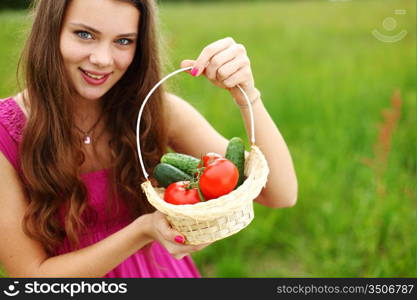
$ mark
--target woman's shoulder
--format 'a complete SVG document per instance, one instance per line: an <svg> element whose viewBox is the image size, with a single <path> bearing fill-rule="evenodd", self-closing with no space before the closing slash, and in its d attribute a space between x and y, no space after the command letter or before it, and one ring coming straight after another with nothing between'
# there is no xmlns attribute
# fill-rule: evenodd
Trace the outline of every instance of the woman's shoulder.
<svg viewBox="0 0 417 300"><path fill-rule="evenodd" d="M19 93L13 96L7 97L9 98L0 99L0 102L1 106L6 107L12 106L16 109L16 105L23 113L26 118L28 115L28 109L27 109L23 99L23 95L24 93L24 97L27 98L27 94L26 90L24 91Z"/></svg>
<svg viewBox="0 0 417 300"><path fill-rule="evenodd" d="M188 118L183 118L184 114L188 116L189 111L195 109L189 103L180 97L172 93L165 92L163 102L165 106L164 109L164 118L167 123L168 133L169 139L175 139L178 132L182 132L183 128L179 128L182 124L180 121ZM190 123L187 124L190 125Z"/></svg>
<svg viewBox="0 0 417 300"><path fill-rule="evenodd" d="M191 104L190 103L179 96L175 94L167 92L165 92L164 97L164 102L166 106L165 109L166 117L175 117L174 119L180 115L183 115L184 111L193 111L197 112L196 108Z"/></svg>
<svg viewBox="0 0 417 300"><path fill-rule="evenodd" d="M164 96L165 108L164 110L165 118L172 129L178 129L177 132L184 132L181 130L188 128L188 130L192 124L197 126L207 122L204 117L197 109L194 105L175 94L171 93L165 92ZM186 116L186 118L183 117Z"/></svg>
<svg viewBox="0 0 417 300"><path fill-rule="evenodd" d="M21 140L24 124L25 126L25 115L22 109L16 100L17 96L14 96L3 99L0 99L0 124L5 128L8 133L15 141L20 142Z"/></svg>

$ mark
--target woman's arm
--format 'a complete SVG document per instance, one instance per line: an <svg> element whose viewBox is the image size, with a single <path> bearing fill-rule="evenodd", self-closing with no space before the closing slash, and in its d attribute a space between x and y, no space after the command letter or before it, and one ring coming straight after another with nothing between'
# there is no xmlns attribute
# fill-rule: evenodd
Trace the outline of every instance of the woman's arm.
<svg viewBox="0 0 417 300"><path fill-rule="evenodd" d="M41 244L27 236L23 231L22 222L27 205L19 179L15 170L1 152L0 155L0 239L2 243L0 250L0 261L9 277L99 277L103 276L119 264L130 255L151 241L150 237L145 234L143 219L139 218L126 227L103 240L86 248L69 253L52 257L48 257Z"/></svg>
<svg viewBox="0 0 417 300"><path fill-rule="evenodd" d="M269 174L266 186L261 193L261 198L257 201L264 205L275 208L290 207L295 205L297 198L298 190L298 186L295 172L291 156L287 146L282 136L274 122L265 108L261 99L259 99L252 106L254 117L256 144L262 151L268 163L270 173ZM248 108L241 108L240 111L245 124L248 136L250 137L250 114Z"/></svg>
<svg viewBox="0 0 417 300"><path fill-rule="evenodd" d="M127 258L143 247L153 240L145 234L143 218L140 217L127 226L104 239L96 243L82 249L57 256L48 258L41 262L38 268L29 276L40 277L102 277L113 269Z"/></svg>
<svg viewBox="0 0 417 300"><path fill-rule="evenodd" d="M259 91L255 88L255 83L252 72L250 61L245 48L242 44L237 44L232 38L228 37L205 46L196 60L183 60L180 67L194 67L189 73L194 76L203 75L215 85L229 91L236 104L240 106L242 114L247 130L250 131L249 110L244 108L246 103L238 85L245 91L250 100L254 102L253 109L255 121L256 137L256 143L265 155L269 165L270 171L266 188L262 191L260 196L256 201L264 205L275 208L292 206L296 203L297 197L297 180L291 157L287 146L278 129L263 105L261 100ZM211 147L216 143L220 143L220 138L212 141ZM196 123L189 127L195 128L200 125ZM208 148L207 151L213 151Z"/></svg>
<svg viewBox="0 0 417 300"><path fill-rule="evenodd" d="M238 106L242 106L241 111L248 133L250 129L249 110L242 108L246 103L238 85L245 91L251 101L255 101L253 106L256 134L256 143L263 152L268 162L270 170L266 187L256 201L264 205L275 208L292 206L296 203L297 195L297 181L291 157L286 144L278 129L263 105L259 91L256 89L249 58L245 47L241 44L237 44L232 38L228 37L211 43L204 48L196 60L183 60L180 67L194 67L189 73L194 76L203 75L215 85L228 90ZM189 124L188 128L195 128L204 122L199 117L195 117L195 124ZM210 147L216 143L221 143L221 137L211 142ZM200 140L206 138L206 135L199 136L195 135L193 137ZM190 142L184 147L192 147ZM215 151L209 149L206 151Z"/></svg>
<svg viewBox="0 0 417 300"><path fill-rule="evenodd" d="M297 194L297 182L290 154L284 140L278 130L278 129L263 105L260 99L254 104L253 109L255 121L255 129L256 143L265 155L270 171L266 186L255 200L257 202L263 205L273 208L280 208L293 206L296 202ZM199 112L190 104L176 95L167 93L165 98L167 107L165 111L169 130L168 134L169 138L169 143L172 149L178 152L184 153L198 157L208 152L216 152L220 154L225 155L228 143L228 139L219 134ZM248 109L242 108L241 112L248 130L250 126Z"/></svg>
<svg viewBox="0 0 417 300"><path fill-rule="evenodd" d="M177 260L192 252L200 250L209 244L196 246L179 244L175 242L175 237L181 235L169 226L164 216L158 212L143 215L121 230L94 244L79 250L52 257L48 257L41 243L30 238L23 232L22 221L27 205L18 176L15 170L1 152L0 155L0 240L3 244L0 248L0 262L9 277L102 277L131 255L150 242L157 239Z"/></svg>
<svg viewBox="0 0 417 300"><path fill-rule="evenodd" d="M181 259L185 256L193 252L198 251L208 246L210 243L199 245L186 245L175 242L175 239L180 233L171 228L164 215L157 211L151 214L146 214L138 218L129 225L106 238L88 247L65 254L47 259L40 266L36 275L38 277L74 277L102 277L118 265L124 260L155 239L166 248L165 249L177 259Z"/></svg>

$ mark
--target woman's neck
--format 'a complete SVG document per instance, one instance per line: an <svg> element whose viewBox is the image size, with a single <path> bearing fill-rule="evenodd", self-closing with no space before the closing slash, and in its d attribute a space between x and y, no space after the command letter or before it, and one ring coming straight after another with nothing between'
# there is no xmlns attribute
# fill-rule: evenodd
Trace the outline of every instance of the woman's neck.
<svg viewBox="0 0 417 300"><path fill-rule="evenodd" d="M99 119L102 114L102 107L100 99L96 100L91 100L79 98L75 100L75 104L73 109L74 117L74 122L76 126L83 129L87 129L91 127Z"/></svg>
<svg viewBox="0 0 417 300"><path fill-rule="evenodd" d="M101 99L95 100L90 100L82 98L78 98L73 102L75 103L73 111L74 115L73 119L76 126L82 129L88 130L100 117L102 113ZM17 94L14 98L24 113L27 119L30 112L29 100L27 90L25 90Z"/></svg>

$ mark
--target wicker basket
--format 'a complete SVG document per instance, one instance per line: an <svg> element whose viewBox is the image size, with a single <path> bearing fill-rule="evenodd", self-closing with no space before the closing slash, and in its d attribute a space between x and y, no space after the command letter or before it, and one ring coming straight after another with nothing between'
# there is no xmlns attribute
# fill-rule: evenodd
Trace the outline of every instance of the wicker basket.
<svg viewBox="0 0 417 300"><path fill-rule="evenodd" d="M142 189L146 195L148 200L156 209L165 214L169 222L174 229L182 233L186 239L186 243L195 245L213 242L224 238L234 234L246 227L254 219L253 201L260 193L266 183L269 170L266 159L259 148L255 144L254 125L252 108L249 100L246 94L240 86L237 86L243 94L248 104L251 118L251 151L246 155L244 172L246 179L238 188L229 193L218 198L195 204L179 205L171 204L163 200L165 188L153 187L148 178L149 176L146 172L142 157L139 138L140 121L144 106L152 94L165 80L178 73L192 68L188 67L176 71L168 75L158 82L148 94L143 103L139 113L137 125L137 139L138 153L141 166L146 181L141 184Z"/></svg>

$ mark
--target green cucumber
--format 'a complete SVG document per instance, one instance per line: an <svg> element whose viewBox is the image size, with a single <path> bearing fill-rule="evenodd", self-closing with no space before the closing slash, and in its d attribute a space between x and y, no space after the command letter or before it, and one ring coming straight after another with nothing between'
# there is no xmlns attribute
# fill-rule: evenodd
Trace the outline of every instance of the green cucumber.
<svg viewBox="0 0 417 300"><path fill-rule="evenodd" d="M242 184L244 180L244 176L245 154L245 148L244 143L242 139L238 137L232 137L234 138L230 139L227 148L225 157L229 160L235 164L239 172L239 179L236 188Z"/></svg>
<svg viewBox="0 0 417 300"><path fill-rule="evenodd" d="M179 169L169 164L163 163L159 163L154 169L153 171L153 175L159 184L165 188L168 187L171 183L179 181L191 181L192 177L187 174Z"/></svg>
<svg viewBox="0 0 417 300"><path fill-rule="evenodd" d="M176 153L170 152L172 153L167 153L162 156L160 161L163 163L169 164L181 170L191 176L194 176L197 170L198 165L200 161L200 160L192 156L180 153Z"/></svg>

